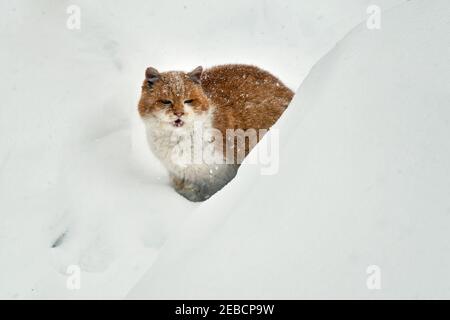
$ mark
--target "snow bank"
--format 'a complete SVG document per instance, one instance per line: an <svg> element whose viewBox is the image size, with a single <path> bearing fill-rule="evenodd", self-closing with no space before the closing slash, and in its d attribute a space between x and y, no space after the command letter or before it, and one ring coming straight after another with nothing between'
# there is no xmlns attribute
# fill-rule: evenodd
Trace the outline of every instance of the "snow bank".
<svg viewBox="0 0 450 320"><path fill-rule="evenodd" d="M4 50L0 51L2 101L0 107L0 298L122 298L158 257L158 251L182 221L199 207L195 204L189 203L170 189L164 170L147 149L144 132L136 111L136 106L144 70L149 65L164 69L191 69L196 66L232 62L253 63L271 71L294 89L299 85L313 64L324 54L352 27L365 18L369 0L348 0L344 6L337 0L319 2L290 0L282 3L262 1L135 1L131 4L123 1L65 1L42 0L30 1L0 2L0 36ZM81 289L71 291L66 287L67 266L74 264L81 268ZM81 30L66 29L68 5L78 5L81 11ZM254 176L243 170L238 189L226 191L227 197L233 192L240 196L241 188L254 183ZM383 10L405 1L400 0L377 0ZM219 212L213 202L204 206Z"/></svg>
<svg viewBox="0 0 450 320"><path fill-rule="evenodd" d="M277 125L281 134L280 171L274 176L261 176L256 166L243 167L234 181L190 216L176 235L164 245L156 262L130 294L130 298L433 298L450 298L450 236L450 137L449 38L449 1L412 1L381 16L381 30L367 30L365 23L356 28L316 65L299 90L292 104ZM381 290L369 290L366 283L369 276L365 270L375 264L381 272Z"/></svg>

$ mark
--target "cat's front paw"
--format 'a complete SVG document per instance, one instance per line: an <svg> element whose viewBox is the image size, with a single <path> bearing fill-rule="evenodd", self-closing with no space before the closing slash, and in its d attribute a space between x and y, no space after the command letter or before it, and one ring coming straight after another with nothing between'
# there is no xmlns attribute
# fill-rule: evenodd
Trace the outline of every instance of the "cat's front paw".
<svg viewBox="0 0 450 320"><path fill-rule="evenodd" d="M203 191L198 187L194 185L188 185L183 188L179 189L175 189L177 193L181 195L187 199L193 202L201 202L207 200L210 196L211 195Z"/></svg>
<svg viewBox="0 0 450 320"><path fill-rule="evenodd" d="M207 200L212 195L205 191L205 189L198 185L194 183L183 180L177 178L173 178L172 183L173 181L173 186L176 192L186 198L187 200L195 202L201 202Z"/></svg>

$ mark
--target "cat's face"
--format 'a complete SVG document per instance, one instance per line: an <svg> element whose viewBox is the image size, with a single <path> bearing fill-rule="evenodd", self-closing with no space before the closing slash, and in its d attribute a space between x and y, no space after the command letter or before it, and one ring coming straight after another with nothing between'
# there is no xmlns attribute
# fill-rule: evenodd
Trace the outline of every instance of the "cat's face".
<svg viewBox="0 0 450 320"><path fill-rule="evenodd" d="M146 71L146 78L142 86L142 92L139 104L139 113L144 120L152 123L156 123L166 129L184 129L193 126L195 121L199 121L209 112L209 102L200 84L200 79L203 68L199 67L189 73L180 72L176 71L159 73L156 69L150 67Z"/></svg>

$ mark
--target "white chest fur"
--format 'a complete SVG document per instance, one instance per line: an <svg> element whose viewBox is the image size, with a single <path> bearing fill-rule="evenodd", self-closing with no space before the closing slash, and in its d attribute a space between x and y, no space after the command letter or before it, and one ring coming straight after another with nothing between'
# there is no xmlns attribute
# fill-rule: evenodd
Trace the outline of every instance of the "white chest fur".
<svg viewBox="0 0 450 320"><path fill-rule="evenodd" d="M153 152L160 160L170 173L171 175L194 182L204 183L221 184L230 179L230 175L235 175L235 167L224 164L223 155L220 148L216 148L214 142L210 129L212 128L212 115L208 114L186 123L183 127L176 128L154 119L143 120L146 126L147 138L150 147Z"/></svg>

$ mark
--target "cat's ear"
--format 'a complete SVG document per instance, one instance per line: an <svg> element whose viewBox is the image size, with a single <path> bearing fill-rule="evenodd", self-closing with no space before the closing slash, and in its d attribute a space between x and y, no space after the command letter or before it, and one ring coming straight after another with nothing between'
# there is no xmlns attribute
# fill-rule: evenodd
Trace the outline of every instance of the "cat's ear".
<svg viewBox="0 0 450 320"><path fill-rule="evenodd" d="M196 83L200 84L201 80L201 77L203 70L204 69L200 66L199 66L189 73L188 74L189 78Z"/></svg>
<svg viewBox="0 0 450 320"><path fill-rule="evenodd" d="M160 75L157 69L156 69L152 67L148 67L146 70L145 74L146 80L149 86L152 87L154 83L160 79Z"/></svg>

